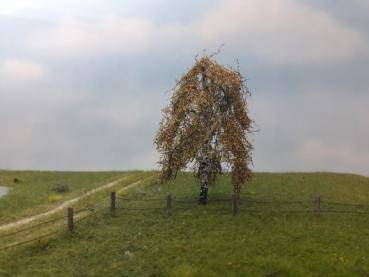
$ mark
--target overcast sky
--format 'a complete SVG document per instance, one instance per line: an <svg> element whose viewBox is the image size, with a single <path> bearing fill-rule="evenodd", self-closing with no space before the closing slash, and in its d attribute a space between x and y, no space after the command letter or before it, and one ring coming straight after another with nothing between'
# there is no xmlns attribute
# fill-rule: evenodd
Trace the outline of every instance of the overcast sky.
<svg viewBox="0 0 369 277"><path fill-rule="evenodd" d="M254 168L259 171L327 171L350 172L369 175L369 2L365 0L186 0L125 0L52 0L0 0L0 169L102 170L147 169L155 167L158 157L153 144L153 138L161 117L161 110L168 102L170 95L167 91L174 86L176 79L192 65L197 54L215 52L223 42L225 47L216 60L235 67L237 58L252 94L249 105L250 113L260 130L252 139L255 145Z"/></svg>

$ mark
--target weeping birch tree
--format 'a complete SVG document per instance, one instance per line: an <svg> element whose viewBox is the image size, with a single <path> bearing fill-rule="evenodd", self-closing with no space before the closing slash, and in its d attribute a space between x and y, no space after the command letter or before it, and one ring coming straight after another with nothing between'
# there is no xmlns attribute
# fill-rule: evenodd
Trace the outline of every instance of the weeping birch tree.
<svg viewBox="0 0 369 277"><path fill-rule="evenodd" d="M176 177L178 172L191 166L197 173L200 185L200 191L199 204L206 204L208 189L215 181L217 176L226 168L231 171L233 193L239 196L242 186L251 180L251 174L250 165L252 161L251 155L252 147L248 137L251 132L252 120L249 118L246 99L250 94L245 84L245 80L239 71L219 64L212 57L204 56L195 62L194 66L180 78L173 90L170 105L163 110L163 117L155 139L155 144L161 156L159 163L162 171L162 181L166 182Z"/></svg>

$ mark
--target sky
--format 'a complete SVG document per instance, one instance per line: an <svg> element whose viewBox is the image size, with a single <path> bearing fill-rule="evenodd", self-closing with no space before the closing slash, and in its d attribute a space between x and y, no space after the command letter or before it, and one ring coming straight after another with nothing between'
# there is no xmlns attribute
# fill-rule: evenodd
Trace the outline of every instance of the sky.
<svg viewBox="0 0 369 277"><path fill-rule="evenodd" d="M228 66L236 66L238 60L242 74L247 78L247 85L252 94L249 100L249 111L259 131L250 137L254 145L253 158L255 171L326 171L356 173L369 176L369 3L365 0L181 0L128 0L124 1L112 0L101 1L93 0L0 0L0 169L70 170L108 170L151 169L157 167L158 155L152 143L162 115L162 109L168 104L175 81L193 65L197 55L213 53L224 43L221 53L216 56L217 61Z"/></svg>

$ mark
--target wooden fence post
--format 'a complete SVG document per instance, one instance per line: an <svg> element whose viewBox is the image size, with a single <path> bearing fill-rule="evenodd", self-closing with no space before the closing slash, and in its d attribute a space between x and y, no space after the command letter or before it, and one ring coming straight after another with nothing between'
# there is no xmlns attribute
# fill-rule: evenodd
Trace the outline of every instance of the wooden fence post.
<svg viewBox="0 0 369 277"><path fill-rule="evenodd" d="M170 210L172 207L172 202L171 195L172 194L168 193L166 199L166 206L167 210Z"/></svg>
<svg viewBox="0 0 369 277"><path fill-rule="evenodd" d="M73 213L73 208L68 208L67 211L67 223L68 229L71 233L74 229Z"/></svg>
<svg viewBox="0 0 369 277"><path fill-rule="evenodd" d="M110 207L111 213L113 216L116 209L116 192L111 192L110 199L111 197L111 203Z"/></svg>
<svg viewBox="0 0 369 277"><path fill-rule="evenodd" d="M236 215L238 212L238 198L236 194L233 194L232 197L232 205L233 215Z"/></svg>
<svg viewBox="0 0 369 277"><path fill-rule="evenodd" d="M315 200L315 216L318 217L320 216L321 200L320 196L317 196Z"/></svg>

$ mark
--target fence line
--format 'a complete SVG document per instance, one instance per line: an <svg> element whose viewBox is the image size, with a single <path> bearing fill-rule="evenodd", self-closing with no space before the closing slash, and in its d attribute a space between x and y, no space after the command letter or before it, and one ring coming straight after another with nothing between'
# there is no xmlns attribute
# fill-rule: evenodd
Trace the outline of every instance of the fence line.
<svg viewBox="0 0 369 277"><path fill-rule="evenodd" d="M364 207L369 208L369 205L364 204L360 204L346 203L335 202L325 201L324 203L328 204L337 205L347 206L358 207Z"/></svg>
<svg viewBox="0 0 369 277"><path fill-rule="evenodd" d="M311 204L315 202L313 201L280 201L264 201L248 200L246 199L242 201L239 203L244 203L242 202L248 203L252 203L269 204L292 204L290 205L297 204Z"/></svg>
<svg viewBox="0 0 369 277"><path fill-rule="evenodd" d="M82 221L90 217L90 216L95 214L96 212L96 210L92 211L89 212L91 213L89 213L83 217L78 218L78 221Z"/></svg>
<svg viewBox="0 0 369 277"><path fill-rule="evenodd" d="M0 239L17 235L17 234L28 231L47 224L55 222L62 219L68 218L69 217L65 215L63 216L62 216L45 221L36 224L29 227L14 231L14 232L4 234L0 236ZM13 244L8 245L4 247L0 248L0 251L23 245L24 244L31 242L36 241L45 237L51 236L57 233L61 232L61 230L58 230L32 239ZM85 216L81 218L78 218L79 221L81 221L88 217L89 217L95 212L97 207L101 207L102 205L106 203L106 201L104 200L98 203L98 204L81 209L74 212L74 215L77 215L83 212L91 212Z"/></svg>
<svg viewBox="0 0 369 277"><path fill-rule="evenodd" d="M6 237L10 236L27 231L43 225L58 221L59 220L65 218L66 218L66 216L63 216L56 218L36 224L32 226L19 230L9 233L4 234L0 236L0 239Z"/></svg>
<svg viewBox="0 0 369 277"><path fill-rule="evenodd" d="M115 209L124 210L138 211L153 210L165 210L165 207L159 208L150 208L152 207L146 208L132 208L122 207L118 207Z"/></svg>
<svg viewBox="0 0 369 277"><path fill-rule="evenodd" d="M45 235L39 236L39 237L24 241L22 241L18 243L13 244L0 248L0 251L5 250L19 246L24 245L24 244L39 240L46 237L49 237L58 233L62 231L61 230L57 230L59 231L56 231L49 233Z"/></svg>
<svg viewBox="0 0 369 277"><path fill-rule="evenodd" d="M201 211L211 212L216 211L232 211L234 216L241 211L247 213L313 213L315 217L319 217L321 213L344 213L365 215L369 214L369 211L347 210L338 209L334 210L325 209L321 209L321 206L328 205L332 205L345 206L359 208L368 208L369 205L363 204L356 204L336 202L326 201L322 201L319 195L314 201L292 201L249 199L248 198L240 200L235 195L231 198L220 198L208 199L209 202L228 202L231 207L217 207L205 209L201 209ZM131 198L116 196L116 192L112 192L110 196L110 209L113 216L116 210L120 210L129 211L122 214L132 216L142 215L142 213L134 213L134 211L176 211L191 210L196 203L199 203L193 199L177 198L173 198L169 193L166 197L160 198ZM108 200L107 198L97 203L97 204L74 211L73 208L68 208L68 216L62 216L38 223L26 228L12 232L0 235L0 239L7 237L11 237L23 232L63 219L67 218L67 224L69 232L74 232L74 215L80 222L96 213L100 207L104 207ZM311 209L298 209L278 210L258 209L257 205L251 206L247 206L248 203L259 204L285 205L289 207L292 205L311 205ZM12 248L45 238L61 232L63 230L58 230L41 236L2 247L0 250L4 250ZM121 206L122 202L131 203L142 202L153 202L162 201L163 207L141 207ZM177 206L182 204L191 204L185 207ZM116 200L122 200L117 207ZM243 209L245 203L248 208Z"/></svg>
<svg viewBox="0 0 369 277"><path fill-rule="evenodd" d="M132 198L118 197L120 196L116 197L117 199L129 201L137 201L135 202L144 201L163 201L163 199L159 198L146 199L140 198L136 199Z"/></svg>

